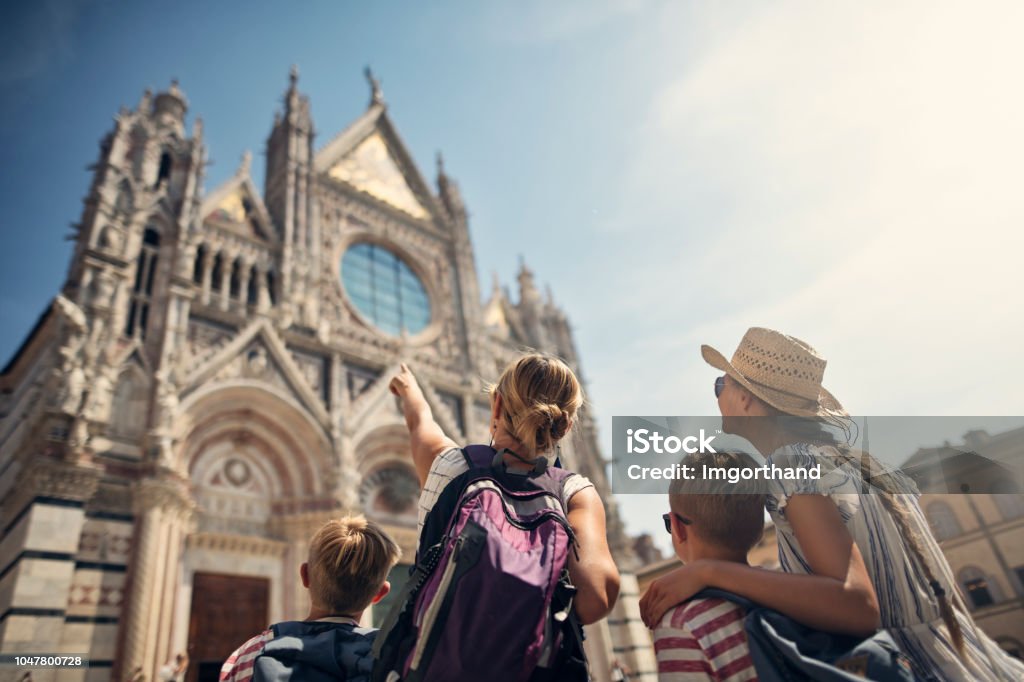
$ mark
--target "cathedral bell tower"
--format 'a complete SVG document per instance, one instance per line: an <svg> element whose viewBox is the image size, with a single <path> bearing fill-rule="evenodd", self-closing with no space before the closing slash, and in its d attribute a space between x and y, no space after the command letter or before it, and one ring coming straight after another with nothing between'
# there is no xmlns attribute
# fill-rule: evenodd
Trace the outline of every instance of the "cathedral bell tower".
<svg viewBox="0 0 1024 682"><path fill-rule="evenodd" d="M114 128L101 140L99 160L91 167L95 174L74 237L77 243L62 292L70 304L83 311L89 333L77 361L95 375L86 378L92 394L80 407L93 418L104 419L119 352L133 347L149 373L161 366L167 339L172 275L178 252L196 212L200 196L205 155L201 122L197 120L190 138L184 129L188 102L174 80L169 88L155 96L147 89L135 110L122 109L117 116Z"/></svg>
<svg viewBox="0 0 1024 682"><path fill-rule="evenodd" d="M283 113L277 113L266 147L267 160L264 192L265 204L281 242L281 292L287 292L300 309L290 311L301 325L315 326L317 316L315 297L306 294L318 279L316 252L319 238L315 223L314 199L311 185L314 131L308 98L297 90L298 70L293 64L289 77L289 87L285 94Z"/></svg>

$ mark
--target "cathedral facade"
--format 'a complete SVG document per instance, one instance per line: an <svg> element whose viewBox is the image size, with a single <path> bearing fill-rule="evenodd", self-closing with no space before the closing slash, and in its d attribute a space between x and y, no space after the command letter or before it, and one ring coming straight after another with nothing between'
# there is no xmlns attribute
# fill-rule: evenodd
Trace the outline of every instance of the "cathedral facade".
<svg viewBox="0 0 1024 682"><path fill-rule="evenodd" d="M34 672L34 679L123 680L140 668L150 681L177 652L189 652L189 681L213 679L228 652L271 622L304 617L309 602L297 576L313 531L331 516L357 510L385 525L405 553L391 580L397 589L415 553L418 487L401 412L386 384L401 362L410 364L444 430L458 442L487 442L488 404L484 388L524 347L553 352L581 371L567 316L520 266L517 300L496 282L487 300L481 297L464 200L439 161L435 187L424 179L391 122L380 88L368 72L372 99L363 115L316 151L310 106L294 72L266 144L265 182L261 193L251 178L248 153L230 181L204 192L205 148L201 120L186 128L187 101L177 84L118 113L113 129L102 138L66 282L0 376L0 653L78 653L90 657L89 669ZM649 637L639 620L631 551L610 491L592 417L584 413L561 455L566 466L591 478L606 503L610 544L624 574L622 596L611 617L587 629L594 678L606 679L615 659L638 673L655 670ZM368 611L367 622L379 623L387 603Z"/></svg>

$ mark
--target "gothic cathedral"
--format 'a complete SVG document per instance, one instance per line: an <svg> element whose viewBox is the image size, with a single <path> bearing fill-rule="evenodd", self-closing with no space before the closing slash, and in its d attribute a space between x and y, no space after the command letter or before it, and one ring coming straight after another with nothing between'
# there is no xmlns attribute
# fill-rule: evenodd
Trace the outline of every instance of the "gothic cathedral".
<svg viewBox="0 0 1024 682"><path fill-rule="evenodd" d="M271 622L304 616L309 603L297 575L312 532L330 516L356 509L379 521L399 540L407 563L415 555L417 485L402 417L386 383L402 361L411 365L445 431L459 442L487 442L488 404L482 388L525 346L555 353L580 370L568 319L521 265L516 302L497 282L487 301L481 298L465 207L457 185L438 162L435 190L425 181L391 122L379 86L368 71L372 98L363 116L316 151L309 100L299 93L295 69L267 142L263 193L251 179L248 153L231 179L207 194L203 187L206 154L200 119L186 132L187 101L177 84L118 113L113 129L102 139L65 283L0 377L0 652L65 652L89 656L88 670L34 671L34 680L124 680L140 667L150 681L177 652L189 652L189 681L214 679L227 653ZM610 492L592 418L584 414L561 459L594 482L606 503L611 547L624 572L622 593L612 617L587 628L594 679L607 679L614 658L638 672L655 670L649 637L639 620L631 550ZM386 606L377 605L366 617L377 625ZM391 576L397 589L408 566L400 565Z"/></svg>

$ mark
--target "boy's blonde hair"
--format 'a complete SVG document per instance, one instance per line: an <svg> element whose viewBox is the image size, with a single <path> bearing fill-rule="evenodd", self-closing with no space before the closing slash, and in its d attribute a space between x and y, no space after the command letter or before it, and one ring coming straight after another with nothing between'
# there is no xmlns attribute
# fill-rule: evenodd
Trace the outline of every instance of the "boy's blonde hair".
<svg viewBox="0 0 1024 682"><path fill-rule="evenodd" d="M392 538L376 524L361 515L354 515L328 521L311 539L308 558L309 587L314 604L338 615L355 615L366 608L386 580L389 572L401 556L401 550Z"/></svg>
<svg viewBox="0 0 1024 682"><path fill-rule="evenodd" d="M495 385L487 388L492 400L499 394L502 398L502 413L499 417L506 431L513 436L532 453L540 454L549 450L567 434L584 400L583 393L578 379L566 363L554 356L540 353L528 353L508 365Z"/></svg>
<svg viewBox="0 0 1024 682"><path fill-rule="evenodd" d="M693 479L674 479L669 488L669 498L672 511L693 521L693 530L706 542L738 552L747 553L762 537L764 525L764 507L767 495L757 491L757 482L741 481L734 485L725 480L709 480L697 477ZM752 468L757 466L753 459L744 452L698 452L684 458L683 463L696 468L696 472L701 473L704 466L721 468L727 470Z"/></svg>

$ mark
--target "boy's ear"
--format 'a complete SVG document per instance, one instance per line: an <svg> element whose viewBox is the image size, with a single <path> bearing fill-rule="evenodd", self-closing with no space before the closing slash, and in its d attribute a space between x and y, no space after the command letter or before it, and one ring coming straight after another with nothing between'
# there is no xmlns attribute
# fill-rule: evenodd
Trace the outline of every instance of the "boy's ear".
<svg viewBox="0 0 1024 682"><path fill-rule="evenodd" d="M371 601L371 604L376 604L382 599L390 592L391 587L389 581L384 581L380 589Z"/></svg>
<svg viewBox="0 0 1024 682"><path fill-rule="evenodd" d="M681 543L688 541L688 530L686 526L678 520L674 514L671 518L671 524L674 538Z"/></svg>
<svg viewBox="0 0 1024 682"><path fill-rule="evenodd" d="M300 566L299 572L300 574L300 578L304 588L309 589L309 569L308 562L303 562Z"/></svg>

